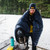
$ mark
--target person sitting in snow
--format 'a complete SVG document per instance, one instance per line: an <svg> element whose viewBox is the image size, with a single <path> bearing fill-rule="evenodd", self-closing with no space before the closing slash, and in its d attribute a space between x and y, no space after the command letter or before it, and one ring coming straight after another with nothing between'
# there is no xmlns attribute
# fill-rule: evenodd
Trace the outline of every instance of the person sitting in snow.
<svg viewBox="0 0 50 50"><path fill-rule="evenodd" d="M15 37L18 42L17 37L18 39L17 34L18 31L20 35L21 31L22 32L24 37L24 34L27 38L27 42L29 37L30 36L31 36L32 42L32 50L36 50L36 47L38 43L38 41L43 29L43 23L42 18L39 12L36 7L36 4L35 3L31 3L29 6L29 8L23 15L19 20L15 27ZM28 44L29 43L27 43L27 44Z"/></svg>

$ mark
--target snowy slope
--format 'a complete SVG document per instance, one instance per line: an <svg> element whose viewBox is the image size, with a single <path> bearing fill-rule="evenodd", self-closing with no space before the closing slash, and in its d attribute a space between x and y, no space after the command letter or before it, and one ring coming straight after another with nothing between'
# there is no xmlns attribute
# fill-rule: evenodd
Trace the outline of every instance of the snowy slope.
<svg viewBox="0 0 50 50"><path fill-rule="evenodd" d="M12 36L14 36L14 32L15 26L17 22L19 19L20 17L21 19L22 15L10 15L6 14L8 15L0 14L0 43L8 39ZM47 19L43 18L43 28L44 26L43 31L39 40L38 46L40 46L44 48L50 49L50 19ZM31 43L31 40L28 41Z"/></svg>

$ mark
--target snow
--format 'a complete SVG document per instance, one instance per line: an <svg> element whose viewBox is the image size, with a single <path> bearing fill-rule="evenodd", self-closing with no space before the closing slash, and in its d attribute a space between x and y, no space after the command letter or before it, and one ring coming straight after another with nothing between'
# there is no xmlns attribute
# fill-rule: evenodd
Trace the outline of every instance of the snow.
<svg viewBox="0 0 50 50"><path fill-rule="evenodd" d="M2 14L0 14L0 43L1 43L6 40L10 38L12 35L14 38L14 32L15 26L17 22L19 19L20 17L21 19L22 15L10 15L6 14L8 15ZM40 38L38 44L38 46L48 49L50 49L50 19L44 18L43 19L43 30ZM28 41L31 43L31 40Z"/></svg>
<svg viewBox="0 0 50 50"><path fill-rule="evenodd" d="M43 21L43 31L40 38L38 45L39 46L43 47L44 48L50 49L50 18L48 19L44 18Z"/></svg>
<svg viewBox="0 0 50 50"><path fill-rule="evenodd" d="M8 39L12 36L14 36L14 32L15 26L17 22L22 15L0 15L0 43ZM4 19L5 19L5 20L4 21Z"/></svg>

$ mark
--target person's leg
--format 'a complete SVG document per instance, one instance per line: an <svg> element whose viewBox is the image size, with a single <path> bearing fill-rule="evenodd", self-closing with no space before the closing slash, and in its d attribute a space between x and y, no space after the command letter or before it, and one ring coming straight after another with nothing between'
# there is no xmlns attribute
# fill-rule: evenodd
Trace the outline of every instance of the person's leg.
<svg viewBox="0 0 50 50"><path fill-rule="evenodd" d="M25 50L28 50L30 48L28 46L29 34L25 34L27 46Z"/></svg>
<svg viewBox="0 0 50 50"><path fill-rule="evenodd" d="M28 43L29 35L27 38L27 46L28 48Z"/></svg>
<svg viewBox="0 0 50 50"><path fill-rule="evenodd" d="M36 46L32 45L32 50L36 50Z"/></svg>
<svg viewBox="0 0 50 50"><path fill-rule="evenodd" d="M36 45L35 47L33 36L31 34L32 44L32 50L36 50Z"/></svg>

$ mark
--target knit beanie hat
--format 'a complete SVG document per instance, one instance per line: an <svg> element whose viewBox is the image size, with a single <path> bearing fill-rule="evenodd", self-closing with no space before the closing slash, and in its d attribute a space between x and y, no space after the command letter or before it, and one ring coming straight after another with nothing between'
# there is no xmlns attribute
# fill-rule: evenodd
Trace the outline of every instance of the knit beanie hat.
<svg viewBox="0 0 50 50"><path fill-rule="evenodd" d="M32 3L29 5L29 9L36 9L36 4L34 3Z"/></svg>

